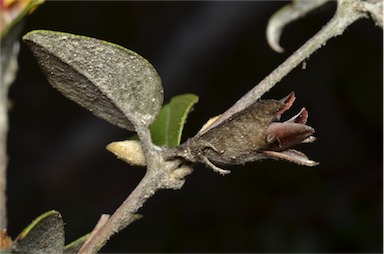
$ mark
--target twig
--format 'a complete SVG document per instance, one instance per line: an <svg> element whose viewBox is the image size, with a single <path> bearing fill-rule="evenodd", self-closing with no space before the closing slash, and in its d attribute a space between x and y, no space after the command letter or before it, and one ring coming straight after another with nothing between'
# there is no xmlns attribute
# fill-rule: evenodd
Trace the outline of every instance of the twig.
<svg viewBox="0 0 384 254"><path fill-rule="evenodd" d="M99 220L94 228L88 237L88 238L83 244L82 248L80 248L79 252L81 252L84 245L86 245L93 236L94 235L99 231L101 227L105 224L110 217L110 215L108 214L102 214Z"/></svg>
<svg viewBox="0 0 384 254"><path fill-rule="evenodd" d="M17 37L19 34L21 27L20 23L12 29L6 37L1 39L1 52L0 59L1 57L0 68L0 230L5 230L7 226L6 192L6 188L7 184L6 179L7 173L7 154L6 147L7 143L8 121L8 91L11 84L15 79L18 68L17 57L19 50L19 44L17 41Z"/></svg>
<svg viewBox="0 0 384 254"><path fill-rule="evenodd" d="M3 96L3 91L0 91L0 148L0 229L6 229L7 227L6 199L6 170L7 166L6 139L8 126L7 121L7 113L6 100L7 96Z"/></svg>
<svg viewBox="0 0 384 254"><path fill-rule="evenodd" d="M138 218L136 213L150 197L155 194L156 191L165 187L162 183L167 176L158 171L173 169L177 167L173 161L167 164L168 169L159 167L159 170L149 170L139 184L123 203L114 213L108 221L96 232L82 248L78 253L97 253L102 248L112 235L122 230Z"/></svg>
<svg viewBox="0 0 384 254"><path fill-rule="evenodd" d="M129 196L102 227L98 229L96 233L91 235L87 242L86 242L78 253L97 253L102 248L112 235L120 231L139 218L141 218L136 213L150 197L154 195L157 190L164 189L180 189L184 183L184 178L176 178L172 176L176 169L179 169L180 161L176 160L168 161L164 161L161 154L161 150L158 149L151 143L149 129L137 127L136 129L140 139L145 146L144 150L146 155L147 165L147 171L145 176Z"/></svg>
<svg viewBox="0 0 384 254"><path fill-rule="evenodd" d="M226 119L235 113L247 108L273 87L302 62L310 57L312 53L313 53L326 44L327 41L332 38L342 34L347 27L360 18L367 17L367 14L363 11L370 11L368 10L363 10L361 0L340 0L338 3L337 11L331 20L316 34L303 45L267 76L258 84L221 115L219 119L209 127L212 128L220 123L222 119Z"/></svg>
<svg viewBox="0 0 384 254"><path fill-rule="evenodd" d="M155 185L149 184L157 179L147 174L135 189L124 202L115 212L107 222L94 234L89 238L89 241L84 244L79 253L96 253L102 248L112 235L118 232L123 228L127 226L135 220L135 213L145 202L145 201L155 193L157 189ZM125 221L123 226L122 221Z"/></svg>

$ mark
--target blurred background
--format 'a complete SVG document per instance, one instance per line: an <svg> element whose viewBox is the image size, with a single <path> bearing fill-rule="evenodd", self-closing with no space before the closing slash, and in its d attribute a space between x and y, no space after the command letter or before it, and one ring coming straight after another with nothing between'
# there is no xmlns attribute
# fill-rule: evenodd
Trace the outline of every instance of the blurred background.
<svg viewBox="0 0 384 254"><path fill-rule="evenodd" d="M383 248L383 191L383 31L367 19L356 22L341 36L331 40L307 61L306 69L297 68L262 98L282 98L292 91L296 91L297 99L293 107L285 116L287 120L305 106L309 112L309 125L315 128L318 141L297 147L312 159L320 162L320 166L308 168L281 161L264 161L231 168L232 173L224 177L199 164L180 191L160 191L139 211L144 217L111 239L101 251L109 252L382 252ZM209 118L224 111L267 75L316 32L333 16L336 7L334 2L329 3L302 19L289 25L282 34L281 45L287 50L283 55L270 50L264 36L269 17L288 2L264 1L234 2L207 1L191 2L106 2L48 1L36 10L27 20L23 34L34 29L49 29L94 37L116 43L135 51L150 61L158 71L163 81L166 103L173 96L185 93L195 93L201 98L188 119L182 139L193 136ZM64 97L49 85L29 50L21 43L18 76L10 91L12 106L10 111L8 193L9 233L13 238L37 216L51 209L59 210L65 222L66 239L68 243L91 231L102 213L113 213L143 177L145 169L131 167L107 151L105 147L109 142L126 139L133 134L95 117L90 113Z"/></svg>

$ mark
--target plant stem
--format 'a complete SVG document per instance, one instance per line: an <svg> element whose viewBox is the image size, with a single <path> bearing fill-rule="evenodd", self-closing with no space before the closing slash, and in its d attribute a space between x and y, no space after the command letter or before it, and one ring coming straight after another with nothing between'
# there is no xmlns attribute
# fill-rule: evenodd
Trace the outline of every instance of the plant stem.
<svg viewBox="0 0 384 254"><path fill-rule="evenodd" d="M146 158L147 164L147 171L144 177L133 191L128 197L106 222L95 232L92 233L90 237L82 247L78 253L96 253L104 246L111 236L119 232L133 222L142 216L136 214L136 213L150 197L154 195L157 190L164 189L180 189L184 183L184 179L179 179L171 177L173 172L179 167L180 161L176 160L168 161L164 161L160 151L152 144L150 133L148 128L144 126L136 126L136 131L140 138Z"/></svg>
<svg viewBox="0 0 384 254"><path fill-rule="evenodd" d="M210 126L212 128L220 123L222 119L226 119L230 116L250 106L264 94L277 84L284 77L306 59L307 59L320 48L325 45L328 40L342 34L347 27L360 18L368 16L361 9L361 0L340 0L338 3L337 11L331 20L317 33L296 51L252 89L221 115L219 119Z"/></svg>
<svg viewBox="0 0 384 254"><path fill-rule="evenodd" d="M7 226L6 192L7 182L7 164L8 160L7 153L7 143L8 121L8 93L9 87L15 78L17 70L18 70L17 57L19 50L19 44L16 40L19 33L20 25L11 30L7 38L2 38L0 44L1 48L0 67L0 230L6 230Z"/></svg>
<svg viewBox="0 0 384 254"><path fill-rule="evenodd" d="M84 245L78 253L96 253L103 247L113 234L117 233L123 228L127 226L131 223L137 219L137 217L135 214L139 208L143 206L147 199L155 193L157 189L156 185L152 183L156 181L156 176L152 174L147 173L144 177L139 184L129 196L104 225L99 229L97 233L92 236Z"/></svg>
<svg viewBox="0 0 384 254"><path fill-rule="evenodd" d="M6 199L6 180L7 158L6 148L7 140L8 119L7 114L7 104L6 106L7 97L4 93L3 89L0 88L0 230L7 229L7 222Z"/></svg>
<svg viewBox="0 0 384 254"><path fill-rule="evenodd" d="M18 39L24 22L19 22L12 27L4 37L0 38L0 231L6 230L8 222L7 221L6 195L7 179L7 164L8 160L7 153L7 143L8 121L8 91L10 86L15 79L18 68L17 58L19 51L19 44Z"/></svg>

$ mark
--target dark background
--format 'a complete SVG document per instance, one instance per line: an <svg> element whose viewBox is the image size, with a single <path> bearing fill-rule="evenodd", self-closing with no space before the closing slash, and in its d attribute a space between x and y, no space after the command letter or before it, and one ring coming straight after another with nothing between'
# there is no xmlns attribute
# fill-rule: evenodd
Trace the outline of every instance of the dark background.
<svg viewBox="0 0 384 254"><path fill-rule="evenodd" d="M309 125L316 129L317 142L298 148L321 164L313 169L280 161L265 161L232 168L232 173L224 177L201 165L197 166L180 191L160 191L139 212L145 216L111 239L102 252L382 252L383 114L382 30L369 19L356 22L341 36L331 40L307 61L307 69L296 68L263 98L281 98L292 91L296 91L297 99L293 108L285 117L289 118L305 105L309 112ZM283 54L274 53L266 43L265 32L269 17L288 2L76 2L47 2L37 9L27 20L24 33L36 29L49 29L90 36L114 42L139 53L153 64L162 78L165 92L165 101L178 94L195 93L201 98L188 119L183 138L193 136L207 119L224 111L281 63L330 19L335 11L335 3L330 3L284 29L281 43L287 52ZM66 241L70 242L91 231L101 213L112 213L139 182L145 169L131 167L116 158L104 148L109 142L126 139L132 134L97 118L76 104L66 99L49 85L26 46L22 44L19 58L20 72L10 92L13 107L10 111L8 193L9 233L13 238L37 216L50 209L59 210L65 221Z"/></svg>

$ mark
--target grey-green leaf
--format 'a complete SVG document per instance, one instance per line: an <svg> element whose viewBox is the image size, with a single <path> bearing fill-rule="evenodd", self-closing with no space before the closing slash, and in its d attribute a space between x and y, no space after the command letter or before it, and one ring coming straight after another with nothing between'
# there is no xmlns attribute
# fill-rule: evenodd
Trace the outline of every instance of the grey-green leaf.
<svg viewBox="0 0 384 254"><path fill-rule="evenodd" d="M68 98L76 102L96 115L120 127L130 130L134 130L136 126L147 126L151 124L159 113L163 100L163 90L160 77L152 65L145 59L136 53L118 45L97 39L66 33L42 30L34 30L23 37L24 42L28 45L36 58L51 85L57 89Z"/></svg>
<svg viewBox="0 0 384 254"><path fill-rule="evenodd" d="M172 147L179 145L180 143L182 132L187 116L190 111L192 107L198 100L198 96L191 94L186 94L173 97L170 102L164 105L159 115L155 121L150 127L152 137L154 144L161 146L165 146Z"/></svg>
<svg viewBox="0 0 384 254"><path fill-rule="evenodd" d="M50 211L41 215L37 218L26 228L23 231L16 239L13 246L13 253L32 253L36 254L57 253L62 253L64 249L64 224L61 216L59 212L55 211Z"/></svg>

